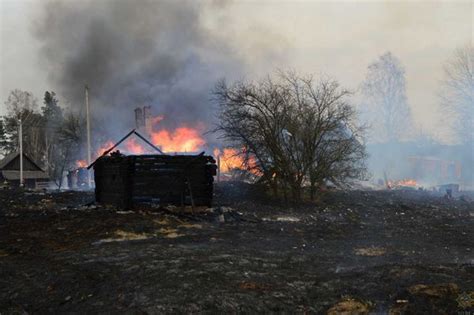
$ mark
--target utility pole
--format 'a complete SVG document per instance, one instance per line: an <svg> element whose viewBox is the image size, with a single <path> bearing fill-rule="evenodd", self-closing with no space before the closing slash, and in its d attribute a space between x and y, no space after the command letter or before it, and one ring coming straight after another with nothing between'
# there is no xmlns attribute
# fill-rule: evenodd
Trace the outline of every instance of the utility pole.
<svg viewBox="0 0 474 315"><path fill-rule="evenodd" d="M90 165L91 163L91 147L90 126L90 118L89 97L89 89L87 85L85 87L85 96L86 114L86 118L87 138L87 164ZM91 180L91 170L87 170L88 178L88 185L90 189L92 187Z"/></svg>
<svg viewBox="0 0 474 315"><path fill-rule="evenodd" d="M20 117L19 122L19 139L20 157L20 187L23 187L24 185L23 172L23 150L22 131L22 121Z"/></svg>

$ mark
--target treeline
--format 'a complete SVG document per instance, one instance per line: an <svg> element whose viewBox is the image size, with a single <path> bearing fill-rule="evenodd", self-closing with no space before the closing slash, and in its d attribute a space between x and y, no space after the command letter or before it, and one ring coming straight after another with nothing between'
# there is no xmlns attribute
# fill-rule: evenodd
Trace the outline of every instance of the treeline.
<svg viewBox="0 0 474 315"><path fill-rule="evenodd" d="M63 173L73 162L73 158L77 156L80 146L83 140L85 127L84 120L79 114L66 110L60 106L55 92L46 91L43 100L43 105L40 107L36 98L29 92L16 89L11 91L5 103L8 113L0 118L0 150L4 155L18 150L19 144L19 125L21 120L23 132L23 148L25 153L43 166L48 172L50 177L60 189Z"/></svg>

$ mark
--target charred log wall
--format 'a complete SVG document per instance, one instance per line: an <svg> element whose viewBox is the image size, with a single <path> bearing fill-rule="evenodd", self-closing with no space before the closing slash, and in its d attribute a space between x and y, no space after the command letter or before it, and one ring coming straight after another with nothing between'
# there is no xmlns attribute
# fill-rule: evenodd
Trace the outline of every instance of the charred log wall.
<svg viewBox="0 0 474 315"><path fill-rule="evenodd" d="M211 156L199 155L133 155L129 156L119 155L100 157L94 165L95 189L96 201L103 204L108 204L123 208L130 208L138 204L151 202L162 204L210 206L212 202L213 188L213 177L216 173L215 161Z"/></svg>

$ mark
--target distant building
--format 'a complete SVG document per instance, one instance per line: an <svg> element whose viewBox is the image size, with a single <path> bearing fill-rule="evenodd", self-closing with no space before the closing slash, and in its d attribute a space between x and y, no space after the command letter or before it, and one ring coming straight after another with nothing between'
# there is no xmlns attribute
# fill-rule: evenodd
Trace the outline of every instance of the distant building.
<svg viewBox="0 0 474 315"><path fill-rule="evenodd" d="M408 159L411 177L417 180L429 180L442 183L455 182L460 182L462 173L461 162L457 160L450 160L433 157L419 156L410 156Z"/></svg>
<svg viewBox="0 0 474 315"><path fill-rule="evenodd" d="M375 178L384 178L385 176L393 180L400 180L413 179L425 186L435 186L449 184L459 184L462 190L469 190L474 188L474 152L469 146L461 145L447 145L434 142L411 141L413 142L368 144L367 149L369 154L368 165L371 172Z"/></svg>
<svg viewBox="0 0 474 315"><path fill-rule="evenodd" d="M47 173L38 166L39 165L24 153L23 154L23 172L24 186L28 188L46 188L49 182L49 177ZM14 186L20 186L20 152L13 152L0 161L0 183L8 182L9 185Z"/></svg>

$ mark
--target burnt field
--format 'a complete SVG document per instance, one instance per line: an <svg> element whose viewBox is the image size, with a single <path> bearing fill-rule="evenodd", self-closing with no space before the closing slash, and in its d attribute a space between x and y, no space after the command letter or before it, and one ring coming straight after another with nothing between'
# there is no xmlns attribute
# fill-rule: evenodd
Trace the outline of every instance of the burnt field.
<svg viewBox="0 0 474 315"><path fill-rule="evenodd" d="M294 205L259 200L250 195L259 195L250 187L234 184L217 186L215 208L201 210L193 215L173 208L124 211L92 205L93 194L84 192L67 192L52 194L36 194L5 190L0 192L0 313L122 313L184 313L201 312L214 313L259 312L324 313L337 314L346 311L381 314L460 314L473 311L474 285L474 205L472 195L456 196L452 200L424 191L358 191L325 193L314 204Z"/></svg>

